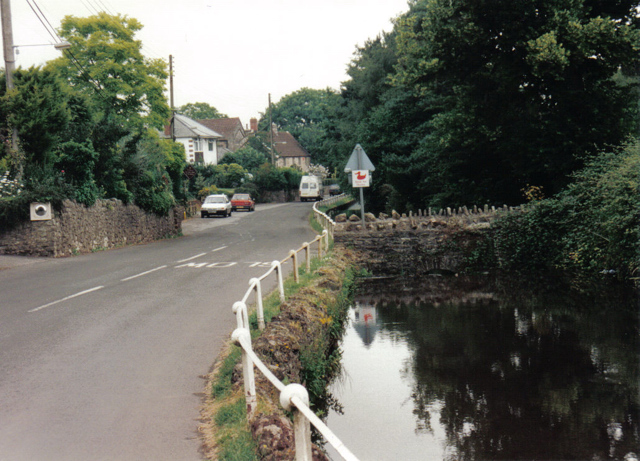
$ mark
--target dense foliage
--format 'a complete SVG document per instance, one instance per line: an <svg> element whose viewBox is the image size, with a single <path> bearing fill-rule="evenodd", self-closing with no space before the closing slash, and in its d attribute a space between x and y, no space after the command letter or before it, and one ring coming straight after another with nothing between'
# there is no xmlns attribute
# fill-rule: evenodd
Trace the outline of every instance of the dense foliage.
<svg viewBox="0 0 640 461"><path fill-rule="evenodd" d="M47 200L59 205L65 197L90 206L99 198L118 198L127 203L133 202L151 213L166 214L183 196L182 173L185 163L185 154L181 145L159 138L156 129L162 128L170 113L165 97L166 63L161 60L148 60L141 53L142 42L135 40L135 34L143 27L134 19L101 13L87 18L68 16L63 20L59 34L72 45L60 58L50 62L43 68L17 69L14 74L14 89L6 93L4 74L0 82L0 133L7 147L12 127L17 127L20 149L7 148L2 153L0 169L10 171L12 178L18 178L25 187L20 195L2 200L0 214L21 219L25 202Z"/></svg>
<svg viewBox="0 0 640 461"><path fill-rule="evenodd" d="M178 109L179 113L188 117L194 120L210 119L227 118L227 115L221 113L214 107L207 103L201 102L194 103L189 103L182 106Z"/></svg>
<svg viewBox="0 0 640 461"><path fill-rule="evenodd" d="M555 197L533 202L525 213L512 215L499 222L497 227L496 244L502 267L509 270L521 270L560 269L583 273L601 273L626 279L638 275L640 248L640 205L638 201L640 194L640 142L636 141L621 148L598 156L574 176L574 181L563 191Z"/></svg>
<svg viewBox="0 0 640 461"><path fill-rule="evenodd" d="M272 119L280 128L293 132L312 156L312 161L341 172L356 143L360 143L376 166L372 187L367 191L373 210L399 208L403 211L431 206L456 206L487 203L518 205L523 199L522 190L533 186L549 197L559 192L571 182L572 175L604 149L623 143L638 127L638 72L640 44L636 0L605 1L575 0L516 2L509 0L416 0L409 2L409 11L397 19L393 30L368 41L356 50L338 99L326 91L304 89L286 96L273 107ZM322 136L323 143L307 140Z"/></svg>
<svg viewBox="0 0 640 461"><path fill-rule="evenodd" d="M332 163L329 151L330 147L328 133L331 128L330 118L335 111L340 101L340 95L329 88L322 90L303 88L283 97L279 102L272 105L271 112L272 123L276 124L279 130L291 133L307 152L311 154L315 163L320 163L328 166ZM267 111L260 121L259 128L264 131L268 131L269 116Z"/></svg>
<svg viewBox="0 0 640 461"><path fill-rule="evenodd" d="M638 29L633 23L635 1L620 1L613 9L608 2L562 1L515 2L503 0L417 1L409 13L397 23L398 64L392 79L395 88L405 88L428 103L425 108L433 111L421 145L412 151L423 170L417 185L429 195L448 202L495 201L514 204L520 200L520 190L527 184L542 186L548 194L556 194L567 184L569 175L583 166L585 158L593 156L599 148L621 142L634 127L632 113L637 107L632 91L635 87L617 76L627 73L636 75L638 60Z"/></svg>

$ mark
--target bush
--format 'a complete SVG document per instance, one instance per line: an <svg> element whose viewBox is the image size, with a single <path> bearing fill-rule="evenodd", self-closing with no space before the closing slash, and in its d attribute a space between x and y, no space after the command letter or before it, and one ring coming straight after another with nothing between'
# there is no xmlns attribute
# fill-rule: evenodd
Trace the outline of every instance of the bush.
<svg viewBox="0 0 640 461"><path fill-rule="evenodd" d="M11 229L23 222L28 221L30 216L30 203L35 202L50 202L55 209L60 209L63 201L71 195L73 191L69 185L65 183L62 177L58 174L48 176L44 175L42 168L30 168L27 177L29 178L24 185L25 189L20 193L12 197L0 197L0 231L6 231Z"/></svg>
<svg viewBox="0 0 640 461"><path fill-rule="evenodd" d="M208 186L204 187L198 191L198 196L201 200L205 198L209 195L217 194L219 193L219 189L215 186Z"/></svg>
<svg viewBox="0 0 640 461"><path fill-rule="evenodd" d="M74 190L70 198L74 199L78 202L88 206L93 205L100 194L94 178L94 171L95 165L98 155L93 149L90 142L80 143L69 141L60 145L57 150L57 155L56 170L60 172L66 181Z"/></svg>
<svg viewBox="0 0 640 461"><path fill-rule="evenodd" d="M256 172L254 178L254 182L261 191L280 191L286 189L287 185L287 181L282 170L268 163L262 165Z"/></svg>
<svg viewBox="0 0 640 461"><path fill-rule="evenodd" d="M501 266L507 270L521 269L547 269L554 268L589 274L602 273L615 274L622 279L627 279L638 273L639 235L638 203L640 160L640 145L637 141L623 146L616 151L603 153L593 160L582 170L574 175L574 180L568 187L554 198L537 201L526 213L505 217L496 223L496 248Z"/></svg>
<svg viewBox="0 0 640 461"><path fill-rule="evenodd" d="M135 204L145 211L154 213L160 216L166 216L175 204L175 200L171 191L170 183L162 181L162 178L157 178L153 171L146 171L141 174L135 189Z"/></svg>

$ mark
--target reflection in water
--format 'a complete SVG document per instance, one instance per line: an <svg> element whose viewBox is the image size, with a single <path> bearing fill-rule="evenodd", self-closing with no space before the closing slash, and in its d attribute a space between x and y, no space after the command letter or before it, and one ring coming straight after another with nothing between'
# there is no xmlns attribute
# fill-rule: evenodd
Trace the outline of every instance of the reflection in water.
<svg viewBox="0 0 640 461"><path fill-rule="evenodd" d="M452 460L501 459L637 460L640 453L639 414L639 315L632 296L574 296L565 288L538 287L530 291L500 281L461 279L432 279L429 286L408 292L404 287L366 287L356 305L343 345L344 378L331 391L344 407L344 416L330 414L328 424L361 460L407 459Z"/></svg>
<svg viewBox="0 0 640 461"><path fill-rule="evenodd" d="M356 301L355 303L354 314L352 322L352 325L354 329L358 334L367 348L371 345L375 337L375 334L378 328L377 325L377 315L375 306L360 303Z"/></svg>

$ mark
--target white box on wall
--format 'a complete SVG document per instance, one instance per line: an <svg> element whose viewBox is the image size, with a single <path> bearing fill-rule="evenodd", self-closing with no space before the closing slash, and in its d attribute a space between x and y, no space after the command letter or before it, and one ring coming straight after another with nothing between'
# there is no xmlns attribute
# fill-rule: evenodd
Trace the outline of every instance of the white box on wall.
<svg viewBox="0 0 640 461"><path fill-rule="evenodd" d="M50 220L52 219L52 211L50 203L45 203L35 202L30 204L30 211L31 221L35 221Z"/></svg>

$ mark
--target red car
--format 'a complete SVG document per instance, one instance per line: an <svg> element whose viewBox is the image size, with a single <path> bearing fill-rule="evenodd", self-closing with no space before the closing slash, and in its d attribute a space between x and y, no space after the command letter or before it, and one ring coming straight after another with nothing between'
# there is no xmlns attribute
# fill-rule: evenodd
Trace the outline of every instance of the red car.
<svg viewBox="0 0 640 461"><path fill-rule="evenodd" d="M232 210L235 211L244 209L251 212L255 210L255 202L249 194L234 194L231 199Z"/></svg>

